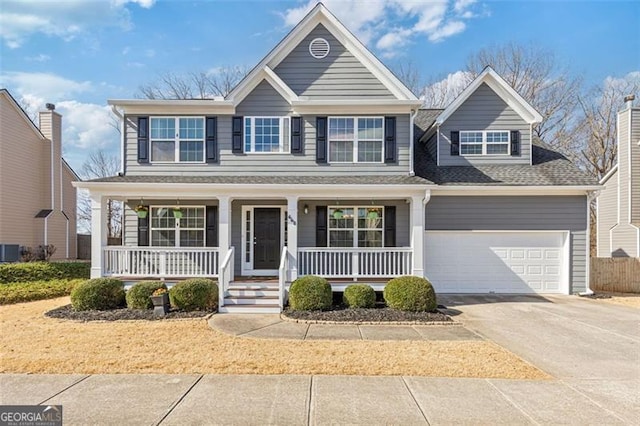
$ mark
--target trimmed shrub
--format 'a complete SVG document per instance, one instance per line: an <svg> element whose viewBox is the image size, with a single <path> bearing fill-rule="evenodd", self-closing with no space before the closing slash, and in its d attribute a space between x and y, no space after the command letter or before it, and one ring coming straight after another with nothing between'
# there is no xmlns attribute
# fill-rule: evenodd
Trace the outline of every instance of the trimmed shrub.
<svg viewBox="0 0 640 426"><path fill-rule="evenodd" d="M71 300L73 308L78 311L93 310L106 310L119 308L125 306L125 294L123 282L117 279L109 278L97 278L82 282L75 286L71 293Z"/></svg>
<svg viewBox="0 0 640 426"><path fill-rule="evenodd" d="M153 309L153 304L150 297L157 289L167 289L166 285L160 281L142 281L133 285L126 293L126 304L129 309Z"/></svg>
<svg viewBox="0 0 640 426"><path fill-rule="evenodd" d="M52 280L57 279L88 279L90 275L90 263L86 262L31 262L25 263L0 264L0 284L5 283Z"/></svg>
<svg viewBox="0 0 640 426"><path fill-rule="evenodd" d="M333 298L331 286L325 278L310 275L296 279L291 285L289 293L289 304L291 309L299 311L324 310L331 308Z"/></svg>
<svg viewBox="0 0 640 426"><path fill-rule="evenodd" d="M371 286L364 284L355 284L353 285L349 285L345 290L343 296L343 301L345 305L351 308L371 308L375 306L376 296L375 292Z"/></svg>
<svg viewBox="0 0 640 426"><path fill-rule="evenodd" d="M0 285L0 305L5 305L39 300L55 298L69 295L75 286L84 280L77 279L75 280L61 280L39 281L6 284Z"/></svg>
<svg viewBox="0 0 640 426"><path fill-rule="evenodd" d="M436 295L432 285L429 281L421 277L413 276L403 276L392 279L388 282L384 290L384 297L385 301L389 307L400 310L414 312L435 311L437 306L436 301Z"/></svg>
<svg viewBox="0 0 640 426"><path fill-rule="evenodd" d="M173 286L169 291L170 301L172 305L181 310L187 311L202 310L208 310L217 307L218 299L218 286L216 282L209 279L199 278L195 278L180 282Z"/></svg>

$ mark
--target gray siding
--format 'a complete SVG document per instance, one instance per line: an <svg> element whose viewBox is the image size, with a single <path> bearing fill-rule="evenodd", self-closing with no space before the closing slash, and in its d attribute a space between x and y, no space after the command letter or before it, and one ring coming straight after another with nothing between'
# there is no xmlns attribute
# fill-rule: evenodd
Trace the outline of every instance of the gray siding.
<svg viewBox="0 0 640 426"><path fill-rule="evenodd" d="M640 108L636 108L632 110L631 125L631 169L632 217L632 222L638 226L640 226Z"/></svg>
<svg viewBox="0 0 640 426"><path fill-rule="evenodd" d="M610 177L601 191L597 199L597 225L596 229L597 235L597 257L611 257L611 229L617 224L618 214L617 208L618 206L618 172Z"/></svg>
<svg viewBox="0 0 640 426"><path fill-rule="evenodd" d="M379 163L325 164L320 165L315 162L316 147L315 134L315 116L304 116L304 154L233 154L231 150L231 116L218 116L218 133L219 163L211 164L138 164L137 159L137 116L126 116L126 139L125 143L126 171L127 175L180 175L187 174L196 176L201 175L297 175L301 176L371 174L379 175L388 174L407 174L409 169L409 114L397 115L397 132L396 136L397 162L392 164ZM275 90L263 81L238 107L244 114L271 115L286 115L284 101ZM262 112L262 107L267 108L272 104L272 109Z"/></svg>
<svg viewBox="0 0 640 426"><path fill-rule="evenodd" d="M366 98L371 99L394 98L393 94L320 23L274 70L279 76L297 95L317 99ZM330 51L327 57L320 59L313 58L309 52L309 43L314 39L320 37L326 39L330 46Z"/></svg>
<svg viewBox="0 0 640 426"><path fill-rule="evenodd" d="M570 231L571 236L570 249L570 293L578 293L586 290L587 207L586 197L580 196L552 197L554 196L537 197L461 196L433 196L426 207L426 230L547 230Z"/></svg>
<svg viewBox="0 0 640 426"><path fill-rule="evenodd" d="M487 84L483 83L440 127L439 166L458 166L488 164L529 164L531 152L531 137L530 126L490 88ZM450 156L450 131L470 131L489 130L519 130L521 135L521 151L519 156L501 155L471 156Z"/></svg>
<svg viewBox="0 0 640 426"><path fill-rule="evenodd" d="M288 116L291 112L291 105L266 81L264 80L258 84L250 94L237 106L236 111L237 115L248 116Z"/></svg>
<svg viewBox="0 0 640 426"><path fill-rule="evenodd" d="M629 124L630 114L628 110L618 114L618 166L620 199L619 204L620 211L619 214L619 223L629 223L630 219L629 212L630 202L629 195L630 191L629 172L629 143L630 139L629 128Z"/></svg>

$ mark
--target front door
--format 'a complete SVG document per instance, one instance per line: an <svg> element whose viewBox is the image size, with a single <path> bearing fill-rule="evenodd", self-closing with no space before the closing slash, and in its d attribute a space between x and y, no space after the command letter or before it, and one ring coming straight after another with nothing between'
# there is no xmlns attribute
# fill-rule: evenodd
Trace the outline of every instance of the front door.
<svg viewBox="0 0 640 426"><path fill-rule="evenodd" d="M281 231L281 212L280 208L254 208L254 219L253 223L254 229L253 235L254 239L253 269L258 270L273 270L278 269L278 265L281 245L280 241Z"/></svg>

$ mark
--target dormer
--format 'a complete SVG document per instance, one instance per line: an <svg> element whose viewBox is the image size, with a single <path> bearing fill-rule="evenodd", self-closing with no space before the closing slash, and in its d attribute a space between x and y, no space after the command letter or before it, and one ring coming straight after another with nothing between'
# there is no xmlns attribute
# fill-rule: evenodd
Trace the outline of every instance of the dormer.
<svg viewBox="0 0 640 426"><path fill-rule="evenodd" d="M542 116L500 76L491 67L487 67L471 83L437 118L430 131L425 134L421 141L434 145L437 157L438 166L472 166L494 164L531 164L533 126L542 121Z"/></svg>

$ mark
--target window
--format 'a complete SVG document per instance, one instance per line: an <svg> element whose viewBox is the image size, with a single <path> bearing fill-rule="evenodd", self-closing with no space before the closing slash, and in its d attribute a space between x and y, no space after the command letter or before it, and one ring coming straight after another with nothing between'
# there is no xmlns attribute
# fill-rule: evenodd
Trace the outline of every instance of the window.
<svg viewBox="0 0 640 426"><path fill-rule="evenodd" d="M200 163L204 161L204 119L201 117L151 117L150 122L151 158L151 162L187 162Z"/></svg>
<svg viewBox="0 0 640 426"><path fill-rule="evenodd" d="M460 131L460 155L509 155L510 140L509 131Z"/></svg>
<svg viewBox="0 0 640 426"><path fill-rule="evenodd" d="M245 117L245 130L244 134L245 142L245 153L281 153L288 149L289 145L289 117Z"/></svg>
<svg viewBox="0 0 640 426"><path fill-rule="evenodd" d="M329 117L329 161L335 163L351 163L355 162L364 163L378 163L382 162L383 141L383 117Z"/></svg>
<svg viewBox="0 0 640 426"><path fill-rule="evenodd" d="M383 219L384 207L344 207L336 206L328 208L328 219L329 247L383 247Z"/></svg>
<svg viewBox="0 0 640 426"><path fill-rule="evenodd" d="M180 207L180 211L183 215L179 219L175 217L174 212L175 207L152 207L150 211L151 213L151 246L162 247L204 247L205 243L205 207Z"/></svg>

